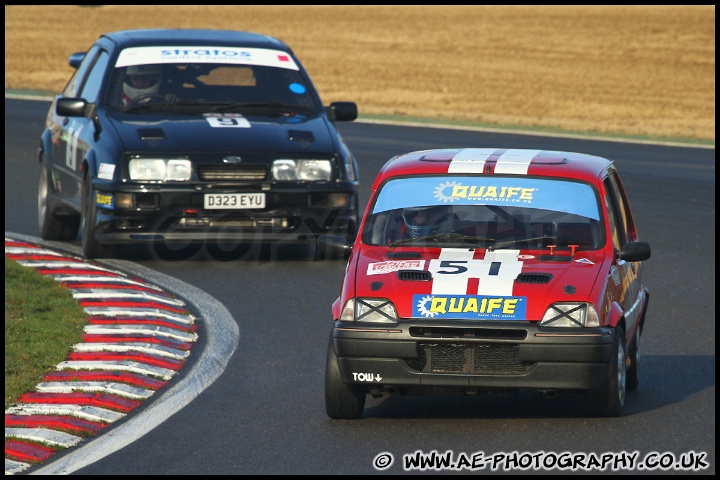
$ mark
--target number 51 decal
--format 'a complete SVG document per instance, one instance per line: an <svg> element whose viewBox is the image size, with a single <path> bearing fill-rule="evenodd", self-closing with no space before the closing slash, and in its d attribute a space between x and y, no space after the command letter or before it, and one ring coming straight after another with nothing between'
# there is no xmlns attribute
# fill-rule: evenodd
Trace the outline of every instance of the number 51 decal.
<svg viewBox="0 0 720 480"><path fill-rule="evenodd" d="M444 260L440 259L430 260L428 270L433 273L432 293L443 294L471 294L504 295L509 296L513 294L514 280L521 271L523 263L517 257L518 251L507 250L499 252L488 252L483 260L473 258Z"/></svg>
<svg viewBox="0 0 720 480"><path fill-rule="evenodd" d="M443 269L450 268L455 270L436 270L435 273L444 274L458 274L465 273L468 269L468 267L464 265L455 265L458 264L467 264L469 261L454 261L445 260L440 262L439 268Z"/></svg>

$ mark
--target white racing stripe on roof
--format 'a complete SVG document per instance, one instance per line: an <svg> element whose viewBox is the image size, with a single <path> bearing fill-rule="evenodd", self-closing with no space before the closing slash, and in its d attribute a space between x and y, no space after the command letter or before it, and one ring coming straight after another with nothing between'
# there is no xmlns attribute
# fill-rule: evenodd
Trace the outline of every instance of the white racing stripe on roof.
<svg viewBox="0 0 720 480"><path fill-rule="evenodd" d="M78 405L74 404L39 404L21 404L11 407L5 411L6 414L29 415L67 415L91 421L112 423L124 417L123 413L99 407Z"/></svg>
<svg viewBox="0 0 720 480"><path fill-rule="evenodd" d="M88 315L118 317L126 316L159 317L164 318L189 325L194 323L194 317L190 315L175 314L157 309L153 308L128 308L106 307L87 307L83 309Z"/></svg>
<svg viewBox="0 0 720 480"><path fill-rule="evenodd" d="M498 158L494 171L495 174L527 174L529 166L533 158L539 154L543 150L527 150L509 149Z"/></svg>
<svg viewBox="0 0 720 480"><path fill-rule="evenodd" d="M56 367L57 370L93 370L124 371L136 373L148 376L158 376L168 381L176 372L172 370L143 363L134 361L124 361L126 360L116 361L107 360L101 361L76 361L73 360L60 362Z"/></svg>
<svg viewBox="0 0 720 480"><path fill-rule="evenodd" d="M5 427L5 437L12 437L39 442L43 442L52 445L66 447L73 446L82 440L83 438L60 431L43 428L32 428L10 427Z"/></svg>
<svg viewBox="0 0 720 480"><path fill-rule="evenodd" d="M126 352L131 351L144 353L157 356L175 359L182 360L188 357L190 353L188 350L179 350L164 346L147 343L135 342L109 343L91 342L86 343L79 343L74 345L73 350L79 352Z"/></svg>
<svg viewBox="0 0 720 480"><path fill-rule="evenodd" d="M482 173L487 159L489 157L497 150L495 149L487 149L467 148L462 150L454 156L450 163L448 170L448 173Z"/></svg>
<svg viewBox="0 0 720 480"><path fill-rule="evenodd" d="M66 382L41 382L36 386L37 392L50 393L70 393L78 391L87 392L100 392L136 399L144 399L148 398L154 394L155 390L141 388L126 384L114 382L92 381L70 381Z"/></svg>
<svg viewBox="0 0 720 480"><path fill-rule="evenodd" d="M125 289L107 289L100 288L96 289L72 289L72 296L77 299L109 299L113 298L132 299L153 300L159 302L177 306L182 306L186 305L183 301L166 296L158 295L151 293L139 291L129 291Z"/></svg>
<svg viewBox="0 0 720 480"><path fill-rule="evenodd" d="M130 334L146 336L155 336L175 339L184 342L195 342L198 336L192 332L186 332L162 326L144 325L86 325L83 330L86 334L108 334L112 335L123 334Z"/></svg>

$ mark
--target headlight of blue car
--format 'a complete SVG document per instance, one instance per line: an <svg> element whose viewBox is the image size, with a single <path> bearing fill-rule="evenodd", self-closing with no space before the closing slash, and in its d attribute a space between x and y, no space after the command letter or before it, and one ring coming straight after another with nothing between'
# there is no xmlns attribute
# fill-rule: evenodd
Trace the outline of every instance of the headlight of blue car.
<svg viewBox="0 0 720 480"><path fill-rule="evenodd" d="M330 181L332 177L332 166L330 160L318 159L277 159L273 162L272 171L273 180L284 181Z"/></svg>
<svg viewBox="0 0 720 480"><path fill-rule="evenodd" d="M129 173L130 179L140 181L190 181L192 168L190 160L177 158L132 158L129 163Z"/></svg>

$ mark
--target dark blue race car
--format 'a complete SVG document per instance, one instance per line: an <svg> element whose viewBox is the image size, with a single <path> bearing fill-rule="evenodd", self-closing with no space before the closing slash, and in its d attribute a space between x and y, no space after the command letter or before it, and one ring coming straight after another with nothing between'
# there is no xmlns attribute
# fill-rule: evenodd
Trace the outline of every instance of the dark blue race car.
<svg viewBox="0 0 720 480"><path fill-rule="evenodd" d="M334 122L356 120L358 107L352 102L335 102L325 107L306 72L288 45L277 39L259 34L232 31L167 29L124 31L104 34L85 52L71 54L68 62L75 70L64 90L52 102L38 151L41 165L38 196L39 227L42 238L52 240L73 240L81 233L83 254L88 257L117 257L120 245L149 244L158 252L197 252L204 243L211 250L275 242L314 244L319 234L338 234L354 239L358 223L358 169L356 160L337 131Z"/></svg>

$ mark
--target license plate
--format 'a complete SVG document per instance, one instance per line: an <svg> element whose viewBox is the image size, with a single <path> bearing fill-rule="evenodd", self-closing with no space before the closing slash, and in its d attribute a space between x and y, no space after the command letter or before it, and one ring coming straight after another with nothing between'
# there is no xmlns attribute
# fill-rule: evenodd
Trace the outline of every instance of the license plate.
<svg viewBox="0 0 720 480"><path fill-rule="evenodd" d="M239 193L235 194L204 194L204 209L256 209L265 208L265 193Z"/></svg>

